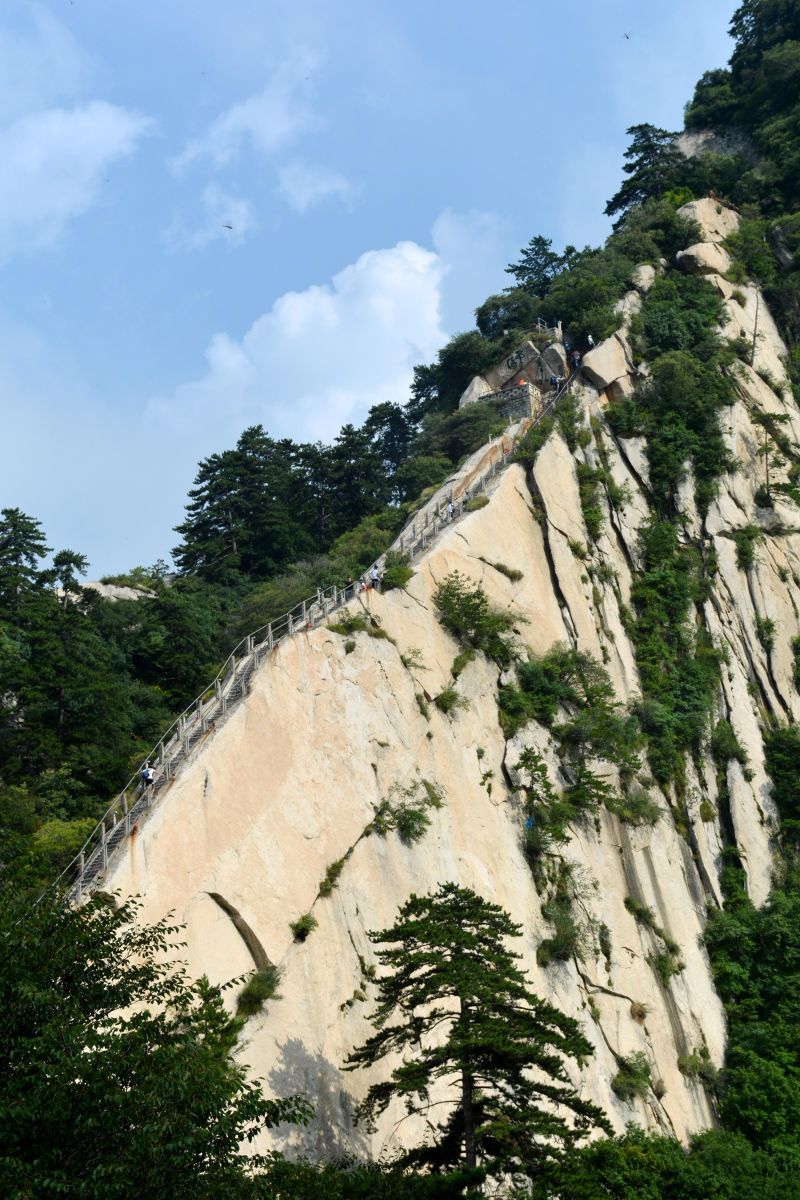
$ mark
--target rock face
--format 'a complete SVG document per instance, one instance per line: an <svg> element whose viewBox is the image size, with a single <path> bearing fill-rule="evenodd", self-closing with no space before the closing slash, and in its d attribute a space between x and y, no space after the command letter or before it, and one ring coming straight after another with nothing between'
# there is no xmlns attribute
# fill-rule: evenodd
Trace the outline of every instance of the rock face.
<svg viewBox="0 0 800 1200"><path fill-rule="evenodd" d="M623 333L617 332L586 354L583 359L583 370L588 379L598 390L603 391L616 381L633 374L633 363L630 347Z"/></svg>
<svg viewBox="0 0 800 1200"><path fill-rule="evenodd" d="M693 245L677 254L677 261L682 268L689 273L706 275L711 274L722 274L728 271L731 265L730 257L723 247L714 242L706 242Z"/></svg>
<svg viewBox="0 0 800 1200"><path fill-rule="evenodd" d="M471 404L478 402L486 396L492 394L492 388L482 376L475 376L460 397L458 405L459 409L463 408Z"/></svg>
<svg viewBox="0 0 800 1200"><path fill-rule="evenodd" d="M701 230L703 242L721 242L739 228L739 218L736 212L707 197L702 199L691 201L678 209L678 214L687 220L696 222Z"/></svg>
<svg viewBox="0 0 800 1200"><path fill-rule="evenodd" d="M536 949L552 931L521 847L522 817L516 768L523 748L538 747L554 783L562 779L557 748L548 729L533 721L507 742L498 723L498 668L481 654L467 665L454 685L470 706L447 716L429 701L453 682L451 668L459 647L437 620L433 597L438 582L455 569L481 584L494 607L519 615L518 638L535 655L563 642L603 661L621 703L638 695L639 681L626 611L637 561L637 532L648 516L646 459L641 439L619 440L604 421L603 392L608 386L633 387L632 366L625 338L618 334L585 356L587 384L577 392L588 439L572 454L557 430L539 453L532 476L513 465L495 480L488 504L445 530L420 561L406 591L367 594L352 603L353 611L369 610L392 640L356 633L354 649L335 631L321 628L282 643L256 675L251 693L187 763L148 819L113 861L104 888L142 895L146 920L171 912L185 925L189 971L221 982L253 969L263 955L283 968L280 995L248 1023L241 1055L274 1095L306 1091L318 1112L308 1129L277 1133L277 1144L313 1156L390 1152L420 1132L391 1108L373 1135L352 1126L352 1107L376 1077L340 1073L348 1053L371 1032L373 948L365 932L386 926L412 892L425 893L444 880L457 880L505 907L525 931L518 948L534 989L580 1021L596 1052L572 1077L584 1094L604 1106L618 1131L631 1121L683 1137L714 1124L714 1109L698 1081L680 1074L678 1058L706 1046L713 1064L721 1065L725 1042L724 1016L700 939L709 907L720 905L721 831L716 766L707 753L688 765L683 795L646 785L661 814L655 825L629 826L607 811L574 826L563 855L571 865L586 923L582 957L541 966ZM800 717L791 642L800 630L800 509L783 496L771 511L757 508L754 497L762 478L760 413L776 415L788 437L800 441L800 416L787 389L780 394L743 364L737 378L738 400L722 422L736 472L723 478L705 523L719 563L701 614L712 636L727 649L716 716L728 720L749 756L748 771L732 760L726 769L731 819L754 902L763 904L770 886L773 813L758 716ZM363 836L379 801L423 780L440 788L445 800L422 841L406 847L395 834ZM615 512L609 508L590 558L578 484L579 464L606 469L624 497ZM781 372L782 345L762 299L750 288L743 307L718 281L732 325L738 328L759 305L758 353ZM629 1104L610 1089L620 1057L643 1053L661 1086ZM654 966L657 936L631 916L626 896L652 909L656 923L678 947L684 968L665 983ZM734 533L754 523L766 534L748 571L738 566ZM294 942L288 924L310 910L319 923L305 942ZM337 886L327 898L317 894L329 864L345 858ZM498 446L490 446L460 469L461 484L478 474ZM689 486L680 493L688 537L699 530ZM731 223L694 202L719 233ZM766 618L776 625L771 649L758 634Z"/></svg>

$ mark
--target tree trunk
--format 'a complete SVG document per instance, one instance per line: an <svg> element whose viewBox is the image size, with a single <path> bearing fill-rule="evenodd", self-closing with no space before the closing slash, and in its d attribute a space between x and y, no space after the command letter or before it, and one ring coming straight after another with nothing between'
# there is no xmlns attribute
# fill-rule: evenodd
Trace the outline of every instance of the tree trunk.
<svg viewBox="0 0 800 1200"><path fill-rule="evenodd" d="M474 1112L473 1104L474 1088L474 1077L466 1071L462 1070L462 1102L464 1133L465 1160L467 1167L477 1167L476 1154Z"/></svg>

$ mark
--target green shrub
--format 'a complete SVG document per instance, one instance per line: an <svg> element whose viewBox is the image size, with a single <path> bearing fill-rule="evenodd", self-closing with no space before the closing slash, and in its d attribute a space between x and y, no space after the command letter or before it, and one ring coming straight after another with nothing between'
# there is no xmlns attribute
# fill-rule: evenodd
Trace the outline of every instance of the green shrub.
<svg viewBox="0 0 800 1200"><path fill-rule="evenodd" d="M771 508L774 506L771 491L764 485L759 485L754 492L754 502L757 507L764 508Z"/></svg>
<svg viewBox="0 0 800 1200"><path fill-rule="evenodd" d="M583 463L579 463L576 468L581 508L584 521L590 541L596 542L601 534L605 514L600 503L601 483L606 473L601 469L594 469Z"/></svg>
<svg viewBox="0 0 800 1200"><path fill-rule="evenodd" d="M481 561L492 567L496 571L504 575L512 582L517 582L523 578L523 571L508 567L505 563L491 561L485 558L481 557Z"/></svg>
<svg viewBox="0 0 800 1200"><path fill-rule="evenodd" d="M346 856L330 863L326 870L325 875L319 885L318 892L319 896L324 898L330 896L337 885L346 862Z"/></svg>
<svg viewBox="0 0 800 1200"><path fill-rule="evenodd" d="M355 632L364 632L368 630L369 626L368 619L364 616L346 613L336 622L329 622L328 627L331 631L348 638Z"/></svg>
<svg viewBox="0 0 800 1200"><path fill-rule="evenodd" d="M766 618L756 615L755 620L756 633L761 644L768 653L771 652L774 647L776 627L775 621L771 618Z"/></svg>
<svg viewBox="0 0 800 1200"><path fill-rule="evenodd" d="M373 819L365 833L377 833L381 838L391 831L396 831L404 845L413 845L422 838L430 825L430 810L443 808L444 799L440 789L428 779L416 779L404 788L397 784L393 785L388 796L378 805Z"/></svg>
<svg viewBox="0 0 800 1200"><path fill-rule="evenodd" d="M680 959L674 948L668 947L663 950L648 956L648 961L656 972L665 988L669 985L671 978L684 970L685 965Z"/></svg>
<svg viewBox="0 0 800 1200"><path fill-rule="evenodd" d="M420 712L426 720L430 720L430 710L425 697L422 693L416 693L415 698Z"/></svg>
<svg viewBox="0 0 800 1200"><path fill-rule="evenodd" d="M457 679L469 663L475 660L475 651L471 649L465 649L455 656L451 668L451 673L454 680Z"/></svg>
<svg viewBox="0 0 800 1200"><path fill-rule="evenodd" d="M428 670L422 658L422 650L417 647L410 647L408 650L400 655L401 661L404 667L410 671L415 670Z"/></svg>
<svg viewBox="0 0 800 1200"><path fill-rule="evenodd" d="M650 1088L651 1078L651 1069L643 1052L636 1052L630 1056L618 1059L619 1070L612 1080L611 1087L615 1094L625 1102L631 1102L639 1097L644 1097Z"/></svg>
<svg viewBox="0 0 800 1200"><path fill-rule="evenodd" d="M710 741L710 747L711 753L716 763L724 765L731 759L738 761L742 766L747 766L749 759L747 752L738 740L731 724L725 719L721 719L715 726Z"/></svg>
<svg viewBox="0 0 800 1200"><path fill-rule="evenodd" d="M480 510L489 504L489 498L485 495L479 495L468 500L464 505L463 511L469 513Z"/></svg>
<svg viewBox="0 0 800 1200"><path fill-rule="evenodd" d="M470 580L458 572L452 572L440 583L433 597L438 613L440 622L466 646L483 651L502 665L508 666L512 659L511 647L505 636L513 627L515 620L522 619L492 608L486 595L480 585L472 585Z"/></svg>
<svg viewBox="0 0 800 1200"><path fill-rule="evenodd" d="M268 1000L281 998L277 990L281 975L281 970L278 966L271 964L256 971L252 974L239 994L237 1001L237 1015L248 1018L259 1012Z"/></svg>
<svg viewBox="0 0 800 1200"><path fill-rule="evenodd" d="M447 715L458 709L469 709L469 701L464 697L460 696L454 688L447 687L434 698L434 703L439 710Z"/></svg>
<svg viewBox="0 0 800 1200"><path fill-rule="evenodd" d="M540 451L548 440L554 427L553 417L549 416L544 418L528 430L524 436L518 443L514 452L514 461L519 463L528 470L532 469Z"/></svg>
<svg viewBox="0 0 800 1200"><path fill-rule="evenodd" d="M295 921L290 923L290 927L294 940L298 942L304 942L308 936L317 926L319 921L309 912L302 915Z"/></svg>
<svg viewBox="0 0 800 1200"><path fill-rule="evenodd" d="M384 592L399 588L403 589L413 576L414 572L408 555L394 550L389 550L385 557L381 585Z"/></svg>
<svg viewBox="0 0 800 1200"><path fill-rule="evenodd" d="M755 559L755 545L763 539L763 533L757 526L750 524L734 531L731 535L736 547L736 559L738 567L743 570L748 570L753 566Z"/></svg>
<svg viewBox="0 0 800 1200"><path fill-rule="evenodd" d="M707 823L715 821L717 814L715 807L709 800L705 799L701 801L699 808L699 815L702 822Z"/></svg>
<svg viewBox="0 0 800 1200"><path fill-rule="evenodd" d="M658 929L652 909L636 899L635 897L629 895L624 898L624 906L634 917L637 923L649 929L654 931Z"/></svg>
<svg viewBox="0 0 800 1200"><path fill-rule="evenodd" d="M659 819L661 815L661 810L657 804L651 800L646 792L642 788L624 792L620 795L606 799L605 804L609 811L613 813L625 824L635 827L654 825Z"/></svg>
<svg viewBox="0 0 800 1200"><path fill-rule="evenodd" d="M680 1073L689 1078L699 1078L711 1091L716 1091L719 1080L719 1073L711 1061L707 1046L704 1045L694 1050L688 1055L677 1056L677 1065Z"/></svg>
<svg viewBox="0 0 800 1200"><path fill-rule="evenodd" d="M346 654L350 654L355 650L356 646L356 641L350 638L344 642L344 649Z"/></svg>

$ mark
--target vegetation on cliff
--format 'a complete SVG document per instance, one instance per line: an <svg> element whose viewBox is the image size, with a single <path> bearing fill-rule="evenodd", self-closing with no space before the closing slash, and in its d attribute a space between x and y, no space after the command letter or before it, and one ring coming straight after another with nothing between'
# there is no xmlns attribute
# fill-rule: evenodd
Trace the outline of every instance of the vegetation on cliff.
<svg viewBox="0 0 800 1200"><path fill-rule="evenodd" d="M586 766L590 757L632 763L640 751L680 814L687 758L709 746L720 774L744 753L713 715L723 657L697 617L715 565L705 538L689 539L676 499L690 472L701 517L730 463L719 421L732 400L736 363L750 348L722 340L720 300L707 283L673 269L674 253L697 235L676 214L681 204L712 189L742 210L740 230L729 239L734 285L750 278L762 286L789 348L789 374L800 383L800 14L789 0L743 0L733 17L734 51L729 68L705 73L686 112L687 130L719 134L713 151L685 158L672 133L644 124L632 127L623 183L606 208L618 223L604 247L554 251L548 239L535 235L509 270L515 286L476 309L476 328L453 337L432 363L417 367L408 404L374 406L361 427L345 426L331 447L275 441L260 426L243 431L235 447L202 461L178 535L176 579L160 563L117 579L141 589L140 599L112 604L79 586L85 559L66 549L49 558L45 535L35 519L11 507L0 518L0 861L6 878L26 900L72 855L96 816L176 710L192 698L241 634L322 586L362 571L390 542L421 496L500 427L491 403L456 409L463 388L529 333L533 317L559 318L574 339L604 338L621 324L616 305L640 263L668 263L630 327L634 352L651 365L647 382L607 411L616 434L646 438L651 516L643 527L627 622L642 684L641 704L622 714L583 661L549 657L519 666L500 698L507 733L533 718L552 728L575 782L558 794L534 752L520 760L528 826L524 847L532 863L561 842L574 815L613 800ZM241 1022L226 1015L217 990L188 982L155 963L170 930L132 931L132 909L93 904L80 915L49 904L21 910L9 899L2 913L3 1126L0 1175L9 1195L156 1196L166 1181L174 1196L317 1195L458 1195L480 1181L468 1171L436 1177L275 1161L252 1179L240 1159L238 1143L264 1124L305 1115L301 1103L266 1101L230 1058ZM766 759L781 820L782 846L773 896L760 911L748 899L729 820L724 911L711 914L705 940L730 1023L729 1057L714 1088L723 1127L693 1140L686 1152L674 1140L631 1132L531 1165L522 1151L531 1125L526 1096L496 1112L482 1099L492 1136L529 1171L523 1190L535 1198L645 1200L654 1197L785 1200L796 1194L800 1154L800 1060L798 994L800 739L791 727L766 729ZM450 578L437 598L442 620L470 652L481 649L509 667L511 622L487 608L464 581ZM555 927L548 951L554 959L576 952L559 875L544 915ZM581 497L591 540L599 536L598 474L583 472ZM446 1133L449 1167L472 1163L452 1118ZM428 1062L422 1054L408 1063L408 1094L424 1092ZM757 526L738 530L737 556L743 570L752 562ZM520 461L533 462L555 423L540 426L522 449ZM774 422L766 432L790 461L800 464L798 451ZM573 451L581 432L567 409L558 419ZM503 1052L524 1068L510 1017ZM623 1091L642 1079L629 1063L616 1079ZM315 919L307 913L292 925L299 941L310 933ZM572 716L555 728L559 704ZM377 1057L381 1032L363 1060ZM140 1001L135 1017L115 1015Z"/></svg>

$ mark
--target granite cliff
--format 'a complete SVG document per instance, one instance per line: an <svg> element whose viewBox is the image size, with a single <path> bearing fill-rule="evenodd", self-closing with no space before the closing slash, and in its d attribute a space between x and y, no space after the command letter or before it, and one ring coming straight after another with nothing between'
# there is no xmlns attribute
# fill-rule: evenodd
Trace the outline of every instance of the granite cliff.
<svg viewBox="0 0 800 1200"><path fill-rule="evenodd" d="M763 508L765 427L800 443L800 422L783 365L785 348L757 287L730 283L724 238L737 226L736 214L706 199L684 207L702 236L680 254L680 268L705 277L725 301L726 336L752 345L752 364L740 360L732 371L737 396L720 421L732 463L706 513L699 512L690 475L679 488L680 538L713 550L715 568L692 618L724 653L713 720L728 722L743 753L720 762L708 746L688 758L683 784L658 787L643 760L636 785L658 814L632 823L606 807L572 825L570 839L552 858L566 865L570 905L580 936L577 953L548 961L540 946L553 932L547 882L536 881L521 845L525 816L518 763L526 747L539 751L555 789L565 784L563 755L552 727L532 719L507 738L498 718L498 692L514 675L479 652L452 678L459 645L437 619L436 586L455 571L480 586L495 609L515 615L515 640L522 657L573 646L605 666L621 707L642 692L630 621L631 588L642 568L639 535L651 509L645 440L618 436L605 418L608 402L631 394L648 372L629 336L629 325L664 265L641 267L621 305L623 323L617 333L586 355L581 380L573 387L580 435L573 450L557 425L528 467L512 464L490 486L487 503L446 528L428 549L405 590L363 593L349 604L367 627L346 635L324 626L286 640L263 663L247 696L193 754L149 816L113 858L103 888L141 896L146 920L172 912L186 927L186 956L191 973L222 982L273 962L282 968L280 994L248 1022L241 1054L274 1094L307 1092L318 1114L308 1129L289 1129L282 1144L317 1157L354 1149L377 1156L412 1140L416 1131L392 1109L373 1136L353 1126L350 1112L369 1081L339 1068L368 1031L374 957L365 931L388 925L411 892L427 892L443 879L459 881L503 906L524 927L523 961L535 990L580 1020L596 1051L573 1081L622 1128L631 1120L684 1138L715 1123L714 1101L685 1063L694 1055L719 1067L725 1051L725 1020L701 938L708 908L724 903L719 880L725 844L736 843L754 903L763 903L770 889L775 820L761 739L764 720L800 715L791 639L800 631L800 523L797 506L785 491ZM381 800L433 790L443 799L424 838L409 847L394 833L365 833ZM651 1085L626 1102L610 1086L621 1065L639 1053L647 1060ZM579 468L602 469L614 486L600 491L600 529L588 530ZM303 942L294 939L289 924L310 911L318 923ZM452 685L464 704L444 713L432 700ZM484 448L461 470L475 473L492 451ZM787 460L773 466L774 482L786 478ZM319 888L334 863L335 886ZM614 763L604 763L603 773L615 783Z"/></svg>

